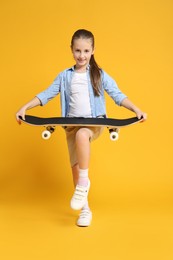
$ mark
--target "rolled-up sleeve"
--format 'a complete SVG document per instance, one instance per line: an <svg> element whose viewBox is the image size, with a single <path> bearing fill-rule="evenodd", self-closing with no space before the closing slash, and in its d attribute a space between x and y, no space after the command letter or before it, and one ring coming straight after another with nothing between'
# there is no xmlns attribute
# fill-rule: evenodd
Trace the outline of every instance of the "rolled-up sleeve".
<svg viewBox="0 0 173 260"><path fill-rule="evenodd" d="M113 99L116 104L120 106L122 102L127 96L123 93L121 91L118 87L116 82L104 71L102 71L102 82L104 90L108 93L109 96Z"/></svg>
<svg viewBox="0 0 173 260"><path fill-rule="evenodd" d="M45 90L35 96L40 100L42 106L49 102L52 99L60 93L61 79L61 74L59 74L55 79L53 83Z"/></svg>

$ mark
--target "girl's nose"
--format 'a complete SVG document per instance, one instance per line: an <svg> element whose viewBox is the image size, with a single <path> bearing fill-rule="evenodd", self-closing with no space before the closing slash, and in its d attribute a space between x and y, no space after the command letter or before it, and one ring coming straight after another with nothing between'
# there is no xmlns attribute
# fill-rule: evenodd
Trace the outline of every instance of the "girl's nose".
<svg viewBox="0 0 173 260"><path fill-rule="evenodd" d="M84 57L84 53L82 51L80 54L81 59L82 58Z"/></svg>

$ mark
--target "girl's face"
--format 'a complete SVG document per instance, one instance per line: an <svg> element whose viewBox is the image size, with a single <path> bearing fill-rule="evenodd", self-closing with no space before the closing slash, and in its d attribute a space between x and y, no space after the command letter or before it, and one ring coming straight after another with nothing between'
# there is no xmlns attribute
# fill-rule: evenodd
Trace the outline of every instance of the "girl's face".
<svg viewBox="0 0 173 260"><path fill-rule="evenodd" d="M92 42L91 39L87 39L79 38L80 39L75 39L73 43L72 50L73 56L76 63L76 68L79 69L86 69L86 68L90 61L92 54L93 56L94 50L92 46Z"/></svg>

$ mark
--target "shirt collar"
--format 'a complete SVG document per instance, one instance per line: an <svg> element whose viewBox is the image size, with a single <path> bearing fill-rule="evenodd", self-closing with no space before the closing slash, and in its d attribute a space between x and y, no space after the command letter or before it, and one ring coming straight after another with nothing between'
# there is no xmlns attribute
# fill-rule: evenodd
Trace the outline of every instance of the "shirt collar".
<svg viewBox="0 0 173 260"><path fill-rule="evenodd" d="M70 70L75 71L75 65L74 65L67 70ZM88 64L86 68L88 71L90 68L90 64Z"/></svg>

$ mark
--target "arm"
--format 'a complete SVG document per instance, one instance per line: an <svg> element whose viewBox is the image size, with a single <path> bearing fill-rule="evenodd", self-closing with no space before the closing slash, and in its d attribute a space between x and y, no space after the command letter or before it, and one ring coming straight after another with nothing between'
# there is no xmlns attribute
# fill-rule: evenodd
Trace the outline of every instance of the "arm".
<svg viewBox="0 0 173 260"><path fill-rule="evenodd" d="M130 110L135 113L136 113L136 115L139 119L142 118L144 119L141 121L145 121L147 118L147 114L143 112L130 101L125 94L124 95L118 87L116 83L107 73L102 70L102 77L103 87L104 89L108 94L114 100L117 105L120 105Z"/></svg>
<svg viewBox="0 0 173 260"><path fill-rule="evenodd" d="M61 74L59 74L50 87L40 93L30 101L27 103L22 107L19 110L16 114L16 119L19 124L21 124L21 121L19 117L20 115L25 121L25 114L26 110L28 110L35 107L40 105L44 105L50 100L56 96L58 93L59 95L60 90Z"/></svg>
<svg viewBox="0 0 173 260"><path fill-rule="evenodd" d="M16 114L16 119L19 124L21 124L21 121L19 117L20 115L24 120L25 118L25 114L26 110L28 110L37 106L41 105L41 101L38 99L40 98L34 97L32 100L27 103L22 107L21 107L17 113Z"/></svg>
<svg viewBox="0 0 173 260"><path fill-rule="evenodd" d="M135 113L138 118L139 119L143 118L142 122L143 120L144 122L147 118L147 114L144 112L143 112L136 106L127 98L126 98L122 100L121 105L122 106L130 110Z"/></svg>

